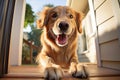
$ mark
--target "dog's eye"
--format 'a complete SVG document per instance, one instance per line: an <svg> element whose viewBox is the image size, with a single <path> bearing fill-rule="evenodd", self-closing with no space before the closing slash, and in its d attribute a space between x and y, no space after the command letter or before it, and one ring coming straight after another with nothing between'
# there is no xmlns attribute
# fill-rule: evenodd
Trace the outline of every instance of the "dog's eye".
<svg viewBox="0 0 120 80"><path fill-rule="evenodd" d="M73 15L71 14L69 16L71 20L73 17Z"/></svg>
<svg viewBox="0 0 120 80"><path fill-rule="evenodd" d="M52 18L57 18L58 16L58 14L57 13L53 13L52 16Z"/></svg>

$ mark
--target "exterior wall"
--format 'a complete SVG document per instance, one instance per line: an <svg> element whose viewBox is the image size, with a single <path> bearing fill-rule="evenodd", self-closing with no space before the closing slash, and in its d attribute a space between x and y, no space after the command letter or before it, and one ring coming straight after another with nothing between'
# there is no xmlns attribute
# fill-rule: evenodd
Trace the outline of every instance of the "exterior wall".
<svg viewBox="0 0 120 80"><path fill-rule="evenodd" d="M117 12L115 12L115 9L114 11L116 5L119 5L117 4L113 4L113 2L117 1L115 0L93 0L94 11L96 16L95 15L96 19L96 25L98 32L98 39L99 43L100 55L101 66L115 69L119 69L120 71L120 48L119 35L119 31L118 26L119 28L117 21L118 21L120 20L116 17L116 13L120 12L120 7L119 10L116 6Z"/></svg>
<svg viewBox="0 0 120 80"><path fill-rule="evenodd" d="M25 0L16 0L14 14L13 19L12 30L11 35L10 48L9 65L21 65L22 55L22 47L23 33L24 18L25 12L25 8L26 4Z"/></svg>

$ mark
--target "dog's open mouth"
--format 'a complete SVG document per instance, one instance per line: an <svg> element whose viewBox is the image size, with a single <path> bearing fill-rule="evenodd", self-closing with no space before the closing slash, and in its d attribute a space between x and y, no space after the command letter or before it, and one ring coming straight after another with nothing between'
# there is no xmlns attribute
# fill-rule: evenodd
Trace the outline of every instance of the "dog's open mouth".
<svg viewBox="0 0 120 80"><path fill-rule="evenodd" d="M61 34L57 35L57 36L56 40L59 45L62 46L66 45L68 41L68 36L64 34Z"/></svg>

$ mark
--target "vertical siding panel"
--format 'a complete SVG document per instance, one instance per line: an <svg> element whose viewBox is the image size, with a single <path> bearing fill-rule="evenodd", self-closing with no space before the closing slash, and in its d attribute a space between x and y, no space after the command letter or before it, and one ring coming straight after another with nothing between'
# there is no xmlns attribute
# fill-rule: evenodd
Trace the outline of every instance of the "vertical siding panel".
<svg viewBox="0 0 120 80"><path fill-rule="evenodd" d="M115 1L113 0L93 0L94 4L94 9L95 7L94 12L95 10L96 21L97 25L96 25L98 32L97 30L98 34L99 42L100 55L100 59L102 63L101 63L103 67L106 67L120 70L120 49L119 36L118 25L117 21L119 21L118 14L116 18L116 13L119 12L120 12L120 7L118 10L117 6L115 9L115 6L119 4L113 4L112 2L116 2L116 0Z"/></svg>

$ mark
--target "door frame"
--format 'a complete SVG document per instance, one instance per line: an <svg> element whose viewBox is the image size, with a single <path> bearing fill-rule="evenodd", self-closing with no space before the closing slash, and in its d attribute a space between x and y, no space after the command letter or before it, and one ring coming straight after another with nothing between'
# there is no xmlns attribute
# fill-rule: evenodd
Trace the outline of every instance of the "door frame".
<svg viewBox="0 0 120 80"><path fill-rule="evenodd" d="M96 54L97 62L97 66L101 67L102 65L101 58L99 45L98 34L98 30L96 26L97 26L96 23L95 15L94 8L94 3L93 5L94 1L92 0L88 0L90 10L92 18L92 22L93 28L96 34L95 35L95 46Z"/></svg>
<svg viewBox="0 0 120 80"><path fill-rule="evenodd" d="M9 54L10 40L11 35L12 23L13 16L14 12L14 8L15 2L17 0L0 0L0 77L3 77L3 75L8 73L8 66Z"/></svg>

